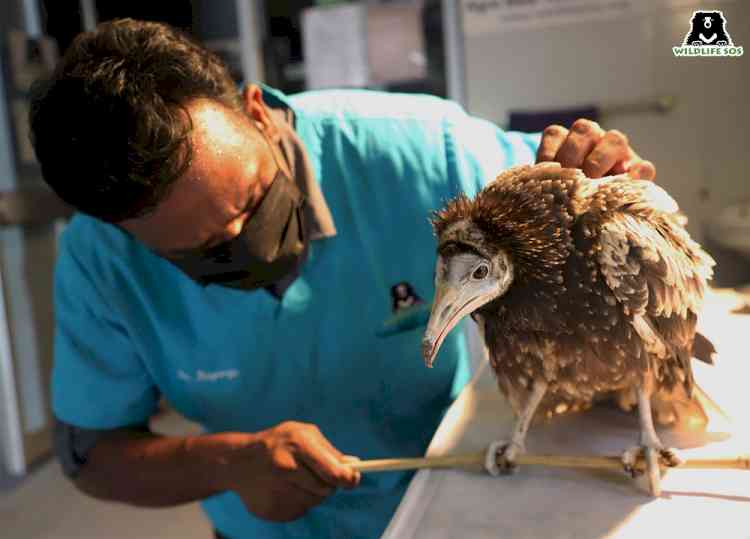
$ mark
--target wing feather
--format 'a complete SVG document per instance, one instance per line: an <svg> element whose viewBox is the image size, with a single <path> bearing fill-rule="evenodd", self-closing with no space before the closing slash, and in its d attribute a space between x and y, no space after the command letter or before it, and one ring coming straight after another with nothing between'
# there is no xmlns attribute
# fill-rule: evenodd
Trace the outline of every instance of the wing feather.
<svg viewBox="0 0 750 539"><path fill-rule="evenodd" d="M615 296L635 313L645 308L649 315L670 317L674 313L685 319L689 310L696 314L701 306L707 281L712 275L713 260L688 234L676 218L677 206L668 194L650 182L629 180L619 176L598 181L598 195L607 198L607 210L597 216L600 223L597 245L598 260L602 273ZM645 304L643 288L648 290Z"/></svg>
<svg viewBox="0 0 750 539"><path fill-rule="evenodd" d="M683 373L675 373L681 377L690 391L693 385L692 374L689 362L697 315L703 300L707 280L712 274L713 260L698 244L691 239L676 216L679 209L669 195L649 182L634 181L618 177L598 181L596 192L590 192L591 196L606 201L605 209L593 212L591 217L599 222L595 246L598 265L606 284L631 320L634 329L644 342L648 351L659 359L673 362Z"/></svg>

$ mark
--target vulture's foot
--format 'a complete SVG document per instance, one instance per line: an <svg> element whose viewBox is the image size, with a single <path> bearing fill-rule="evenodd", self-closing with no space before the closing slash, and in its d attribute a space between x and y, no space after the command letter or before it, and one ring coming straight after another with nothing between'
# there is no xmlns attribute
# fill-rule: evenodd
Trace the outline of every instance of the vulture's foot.
<svg viewBox="0 0 750 539"><path fill-rule="evenodd" d="M621 458L625 472L637 480L639 487L645 490L655 498L661 494L660 480L666 472L666 468L678 466L682 462L673 449L666 449L660 445L643 445L630 448L623 453ZM645 470L642 469L638 462L642 457L645 462Z"/></svg>
<svg viewBox="0 0 750 539"><path fill-rule="evenodd" d="M516 472L518 468L515 459L521 454L525 452L525 448L519 443L499 440L491 443L488 448L485 457L485 468L491 476L508 475Z"/></svg>

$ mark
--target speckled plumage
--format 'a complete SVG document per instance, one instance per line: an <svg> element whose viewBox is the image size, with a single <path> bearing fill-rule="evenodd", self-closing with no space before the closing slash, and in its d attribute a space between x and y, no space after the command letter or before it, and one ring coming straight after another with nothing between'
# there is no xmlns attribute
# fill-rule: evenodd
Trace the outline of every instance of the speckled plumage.
<svg viewBox="0 0 750 539"><path fill-rule="evenodd" d="M501 174L473 200L460 196L434 215L433 222L442 254L476 249L487 254L505 250L514 264L515 278L506 293L479 308L473 315L481 324L499 386L517 412L525 406L535 379L547 381L547 391L536 413L548 416L588 408L596 398L612 395L626 408L636 403L634 388L647 382L653 387L654 414L663 423L671 423L678 412L674 406L690 402L694 387L691 359L696 320L714 261L685 232L674 201L654 184L619 175L592 181L579 171L550 164L516 167Z"/></svg>

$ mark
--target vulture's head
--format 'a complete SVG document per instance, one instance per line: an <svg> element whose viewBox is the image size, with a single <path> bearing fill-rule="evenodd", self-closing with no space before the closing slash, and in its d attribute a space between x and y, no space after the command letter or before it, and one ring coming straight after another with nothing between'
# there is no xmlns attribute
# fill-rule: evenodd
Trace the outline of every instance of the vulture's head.
<svg viewBox="0 0 750 539"><path fill-rule="evenodd" d="M468 217L450 223L436 222L436 229L441 231L438 236L438 253L435 274L435 294L430 317L423 341L423 355L427 366L431 367L434 359L445 337L465 316L469 315L485 304L501 296L507 291L514 279L514 270L513 261L508 251L489 239L480 228Z"/></svg>
<svg viewBox="0 0 750 539"><path fill-rule="evenodd" d="M563 291L563 267L573 246L569 228L574 219L573 197L580 180L585 178L579 170L561 168L558 163L542 163L532 166L513 167L502 173L473 199L461 195L434 214L432 222L438 244L438 253L435 275L435 294L429 322L423 341L423 355L427 365L431 366L446 335L465 317L490 302L501 298L513 284L539 290L545 287L556 287Z"/></svg>

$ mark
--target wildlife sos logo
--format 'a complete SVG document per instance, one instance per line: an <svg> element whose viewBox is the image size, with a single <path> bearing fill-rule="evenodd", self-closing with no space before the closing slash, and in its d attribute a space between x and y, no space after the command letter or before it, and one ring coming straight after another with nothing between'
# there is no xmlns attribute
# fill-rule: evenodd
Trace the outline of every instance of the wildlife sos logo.
<svg viewBox="0 0 750 539"><path fill-rule="evenodd" d="M673 47L674 55L678 57L687 56L699 56L710 57L714 56L725 57L736 57L743 56L743 46L735 46L726 27L727 22L721 10L713 11L695 11L690 22L690 27L681 46Z"/></svg>

